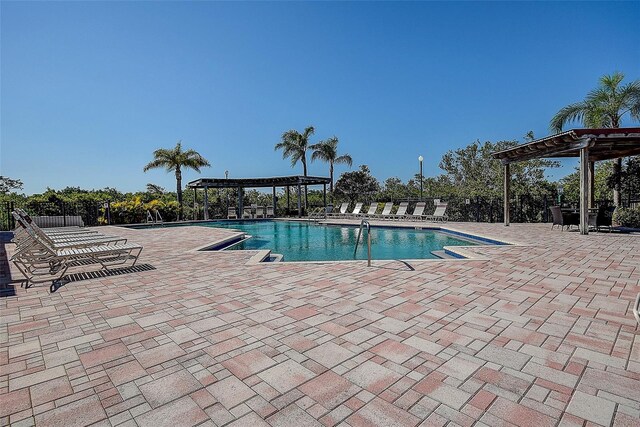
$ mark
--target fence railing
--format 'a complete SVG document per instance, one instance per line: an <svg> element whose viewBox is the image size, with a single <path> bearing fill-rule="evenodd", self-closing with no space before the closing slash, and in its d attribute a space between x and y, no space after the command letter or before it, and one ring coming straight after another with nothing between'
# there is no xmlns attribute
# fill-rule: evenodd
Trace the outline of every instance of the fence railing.
<svg viewBox="0 0 640 427"><path fill-rule="evenodd" d="M0 201L0 230L12 230L15 226L11 212L17 207L24 209L32 216L43 216L58 217L56 224L60 226L72 225L66 223L67 219L79 215L86 226L95 226L103 224L119 224L130 223L135 216L110 213L110 201L97 202L93 201L70 203L66 202ZM427 203L426 213L431 214L433 206L428 203L438 199L448 203L447 214L450 221L471 222L487 222L494 223L503 221L503 203L502 198L476 197L444 197L438 198L423 198ZM513 197L510 202L510 216L511 222L549 222L551 218L549 207L559 204L556 198L524 194ZM211 207L210 218L220 217L226 218L226 209L221 208L219 213ZM640 207L640 200L624 200L623 207ZM394 200L395 204L405 201L410 203L409 213L420 199L410 199ZM578 207L578 202L563 200L561 205L565 207ZM198 218L193 218L194 213L199 211L190 211L183 216L187 219L202 219L202 211ZM605 200L595 201L596 207L602 205L611 205L613 201ZM285 209L279 209L277 215L286 215ZM170 222L176 218L164 218ZM142 218L137 222L143 222Z"/></svg>

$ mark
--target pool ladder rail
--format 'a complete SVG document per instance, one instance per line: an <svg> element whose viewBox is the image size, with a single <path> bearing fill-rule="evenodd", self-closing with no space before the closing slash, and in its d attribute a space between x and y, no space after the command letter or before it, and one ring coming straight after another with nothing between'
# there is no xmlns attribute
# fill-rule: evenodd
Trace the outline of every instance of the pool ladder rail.
<svg viewBox="0 0 640 427"><path fill-rule="evenodd" d="M146 215L147 213L146 222L148 223L159 224L163 223L163 219L158 210L154 210L155 216L153 215L152 214L150 210L147 210Z"/></svg>
<svg viewBox="0 0 640 427"><path fill-rule="evenodd" d="M371 243L370 224L367 220L363 219L360 225L358 234L355 245L354 254L354 258L355 258L357 251L362 232L364 226L366 226L367 232L367 251L368 261L367 266L370 267L371 265Z"/></svg>

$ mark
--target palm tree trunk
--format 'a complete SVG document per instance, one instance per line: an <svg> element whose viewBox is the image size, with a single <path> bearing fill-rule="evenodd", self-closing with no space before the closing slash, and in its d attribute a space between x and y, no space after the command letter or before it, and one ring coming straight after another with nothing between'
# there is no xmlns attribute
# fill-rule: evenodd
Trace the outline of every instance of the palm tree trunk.
<svg viewBox="0 0 640 427"><path fill-rule="evenodd" d="M181 184L182 178L181 171L179 167L177 167L175 172L177 185L177 198L179 206L178 215L178 219L179 221L182 217L183 206L182 193Z"/></svg>
<svg viewBox="0 0 640 427"><path fill-rule="evenodd" d="M615 206L621 206L621 178L622 158L618 158L614 160L614 168L613 172L615 177L613 192L613 202Z"/></svg>
<svg viewBox="0 0 640 427"><path fill-rule="evenodd" d="M333 162L330 162L330 190L332 199L333 201L333 197L334 179L334 167Z"/></svg>

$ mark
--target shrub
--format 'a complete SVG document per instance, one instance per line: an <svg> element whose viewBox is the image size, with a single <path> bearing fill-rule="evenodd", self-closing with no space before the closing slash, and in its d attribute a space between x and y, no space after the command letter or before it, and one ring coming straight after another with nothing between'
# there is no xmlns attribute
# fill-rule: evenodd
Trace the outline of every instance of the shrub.
<svg viewBox="0 0 640 427"><path fill-rule="evenodd" d="M613 219L614 224L617 224L621 226L633 228L640 228L640 207L636 208L617 208L614 214Z"/></svg>

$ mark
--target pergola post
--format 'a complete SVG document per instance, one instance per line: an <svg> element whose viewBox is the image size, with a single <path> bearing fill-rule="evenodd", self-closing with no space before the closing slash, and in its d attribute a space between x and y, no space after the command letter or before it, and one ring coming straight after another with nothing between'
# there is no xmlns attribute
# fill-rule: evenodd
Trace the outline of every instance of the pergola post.
<svg viewBox="0 0 640 427"><path fill-rule="evenodd" d="M299 182L297 186L298 194L298 218L302 217L301 216L301 186Z"/></svg>
<svg viewBox="0 0 640 427"><path fill-rule="evenodd" d="M290 186L287 186L286 189L287 207L287 215L290 215Z"/></svg>
<svg viewBox="0 0 640 427"><path fill-rule="evenodd" d="M276 188L274 185L272 188L272 200L274 216L276 216L276 204L277 206L276 199Z"/></svg>
<svg viewBox="0 0 640 427"><path fill-rule="evenodd" d="M206 185L204 188L204 215L203 217L205 221L208 220L209 220L209 216L208 207L209 209L208 200L208 188Z"/></svg>
<svg viewBox="0 0 640 427"><path fill-rule="evenodd" d="M589 196L588 207L590 208L594 208L595 198L595 161L589 161L589 172L588 170L589 175L588 198Z"/></svg>
<svg viewBox="0 0 640 427"><path fill-rule="evenodd" d="M580 233L583 235L588 235L588 229L589 195L589 149L585 147L580 149L580 223Z"/></svg>
<svg viewBox="0 0 640 427"><path fill-rule="evenodd" d="M327 197L326 184L327 183L323 184L323 197L324 211L326 217L327 207Z"/></svg>
<svg viewBox="0 0 640 427"><path fill-rule="evenodd" d="M239 218L243 218L243 189L242 187L238 187L238 207L239 211L238 214Z"/></svg>
<svg viewBox="0 0 640 427"><path fill-rule="evenodd" d="M510 178L510 164L505 162L504 167L504 200L503 204L504 210L504 225L509 227L510 221Z"/></svg>
<svg viewBox="0 0 640 427"><path fill-rule="evenodd" d="M194 220L197 220L198 218L198 214L196 208L197 192L197 188L195 187L193 187L194 193L193 208L194 216Z"/></svg>

